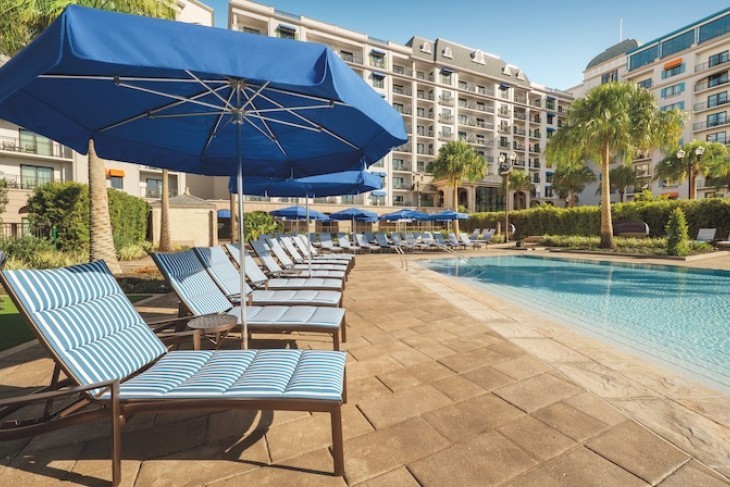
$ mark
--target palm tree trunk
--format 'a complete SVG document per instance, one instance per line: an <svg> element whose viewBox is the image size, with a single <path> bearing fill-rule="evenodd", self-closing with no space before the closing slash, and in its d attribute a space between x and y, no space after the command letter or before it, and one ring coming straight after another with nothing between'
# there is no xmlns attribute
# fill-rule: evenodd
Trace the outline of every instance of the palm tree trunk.
<svg viewBox="0 0 730 487"><path fill-rule="evenodd" d="M610 203L610 183L609 178L610 148L608 143L604 143L602 158L601 198L601 212L600 216L601 220L600 237L601 237L600 248L609 249L615 248L615 244L613 236L611 208Z"/></svg>
<svg viewBox="0 0 730 487"><path fill-rule="evenodd" d="M161 210L160 215L161 219L160 226L159 252L168 252L172 251L169 217L169 176L167 168L162 170L162 179Z"/></svg>
<svg viewBox="0 0 730 487"><path fill-rule="evenodd" d="M104 260L113 274L121 274L121 269L116 256L109 211L106 184L106 177L104 163L97 155L94 149L93 139L89 143L88 166L90 214L90 261Z"/></svg>
<svg viewBox="0 0 730 487"><path fill-rule="evenodd" d="M619 192L621 204L625 202L624 197L625 193L625 189L620 189Z"/></svg>
<svg viewBox="0 0 730 487"><path fill-rule="evenodd" d="M454 182L452 186L453 186L453 207L454 211L458 211L458 187L456 182ZM453 226L454 232L457 236L459 232L459 220L455 219L453 223Z"/></svg>
<svg viewBox="0 0 730 487"><path fill-rule="evenodd" d="M237 204L237 197L236 193L231 192L230 195L230 225L231 233L230 238L232 243L238 242L239 230L238 231Z"/></svg>

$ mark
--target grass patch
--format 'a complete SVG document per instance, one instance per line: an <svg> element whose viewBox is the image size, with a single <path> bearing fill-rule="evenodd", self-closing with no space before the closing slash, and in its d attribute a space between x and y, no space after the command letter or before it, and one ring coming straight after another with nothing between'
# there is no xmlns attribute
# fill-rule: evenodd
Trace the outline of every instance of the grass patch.
<svg viewBox="0 0 730 487"><path fill-rule="evenodd" d="M2 308L0 311L0 352L33 339L35 336L25 323L14 304L7 295L0 295L0 303ZM133 304L134 303L149 297L149 294L135 294L127 296Z"/></svg>

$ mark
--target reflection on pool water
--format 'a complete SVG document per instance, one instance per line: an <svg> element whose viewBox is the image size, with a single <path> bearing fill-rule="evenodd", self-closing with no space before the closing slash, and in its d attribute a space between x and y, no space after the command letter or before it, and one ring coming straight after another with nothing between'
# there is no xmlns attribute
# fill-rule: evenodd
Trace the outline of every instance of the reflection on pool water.
<svg viewBox="0 0 730 487"><path fill-rule="evenodd" d="M721 390L730 391L730 272L692 269L667 266L586 261L530 256L499 256L479 258L436 260L425 262L429 269L476 283L497 295L516 301L566 324L579 327L637 351L638 355L654 357L699 376Z"/></svg>

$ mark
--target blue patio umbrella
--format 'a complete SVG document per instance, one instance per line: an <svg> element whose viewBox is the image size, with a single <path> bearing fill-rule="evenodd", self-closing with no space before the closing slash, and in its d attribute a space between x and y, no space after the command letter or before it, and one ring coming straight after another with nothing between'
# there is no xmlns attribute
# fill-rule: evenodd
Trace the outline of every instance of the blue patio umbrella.
<svg viewBox="0 0 730 487"><path fill-rule="evenodd" d="M374 212L353 207L329 215L332 220L352 220L352 231L355 232L355 222L373 223L378 221L378 215Z"/></svg>
<svg viewBox="0 0 730 487"><path fill-rule="evenodd" d="M312 210L309 210L309 215L307 215L307 208L300 206L291 206L285 208L279 209L269 212L270 215L281 218L285 218L291 220L304 220L308 218L320 221L329 221L329 218L326 214Z"/></svg>
<svg viewBox="0 0 730 487"><path fill-rule="evenodd" d="M404 209L394 212L382 215L378 218L381 220L389 221L408 220L412 220L423 221L429 219L429 215L425 213L413 210L407 209Z"/></svg>
<svg viewBox="0 0 730 487"><path fill-rule="evenodd" d="M382 158L391 148L407 141L402 117L333 52L322 45L245 34L240 32L71 6L28 46L0 68L0 117L86 154L91 140L99 157L207 175L237 175L240 188L242 176L301 177L347 170L360 170ZM241 301L244 347L247 343L245 300ZM239 216L243 214L243 199L239 197Z"/></svg>
<svg viewBox="0 0 730 487"><path fill-rule="evenodd" d="M429 215L428 219L432 221L452 221L458 219L467 219L470 217L465 213L458 212L450 209L438 213Z"/></svg>

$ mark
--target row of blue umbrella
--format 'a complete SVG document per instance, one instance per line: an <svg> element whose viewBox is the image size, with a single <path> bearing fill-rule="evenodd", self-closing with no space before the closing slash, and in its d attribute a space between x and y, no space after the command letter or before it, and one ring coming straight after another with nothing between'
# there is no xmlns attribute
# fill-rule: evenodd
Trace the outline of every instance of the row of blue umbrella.
<svg viewBox="0 0 730 487"><path fill-rule="evenodd" d="M355 222L375 223L379 220L384 221L452 221L458 219L468 219L468 215L463 213L452 210L447 210L434 214L430 214L408 209L404 209L379 216L375 212L357 208L350 208L329 215L319 212L313 210L309 210L309 219L322 222L335 221L344 221L351 220ZM307 219L307 215L306 208L301 206L292 206L271 211L269 214L278 218L283 218L289 220L300 220ZM230 217L230 212L226 213L219 212L219 216L226 216Z"/></svg>

